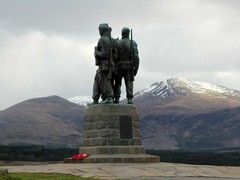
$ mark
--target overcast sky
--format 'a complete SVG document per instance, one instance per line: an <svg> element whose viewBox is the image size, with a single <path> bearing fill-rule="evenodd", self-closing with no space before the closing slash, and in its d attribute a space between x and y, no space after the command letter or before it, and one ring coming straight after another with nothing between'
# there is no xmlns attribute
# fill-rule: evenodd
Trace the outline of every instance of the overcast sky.
<svg viewBox="0 0 240 180"><path fill-rule="evenodd" d="M103 22L107 22L112 28L112 37L120 37L121 28L127 26L133 29L134 37L139 46L140 58L140 70L135 82L135 92L154 82L173 77L180 77L217 84L240 90L240 1L236 0L170 0L149 0L145 1L137 0L126 1L122 0L26 0L0 0L0 109L3 109L23 100L35 97L57 95L67 98L78 95L91 95L93 80L96 68L94 61L93 51L99 37L98 30L98 25Z"/></svg>

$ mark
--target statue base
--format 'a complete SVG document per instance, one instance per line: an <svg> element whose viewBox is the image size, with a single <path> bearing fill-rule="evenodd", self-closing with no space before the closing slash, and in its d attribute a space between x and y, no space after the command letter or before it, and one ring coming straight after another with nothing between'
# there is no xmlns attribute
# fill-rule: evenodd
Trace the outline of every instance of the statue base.
<svg viewBox="0 0 240 180"><path fill-rule="evenodd" d="M80 153L87 153L91 155L84 160L78 161L65 158L64 160L65 163L141 163L160 162L160 158L156 156L145 154L144 148L142 147L141 140L139 122L139 118L135 106L131 105L112 104L110 105L98 104L100 105L93 105L87 108L85 114L84 138L83 141L84 146L80 148Z"/></svg>

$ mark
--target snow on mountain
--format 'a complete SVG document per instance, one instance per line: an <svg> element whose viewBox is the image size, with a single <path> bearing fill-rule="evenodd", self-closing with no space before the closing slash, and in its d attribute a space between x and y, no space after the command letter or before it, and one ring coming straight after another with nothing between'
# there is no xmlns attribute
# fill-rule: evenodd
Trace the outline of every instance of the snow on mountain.
<svg viewBox="0 0 240 180"><path fill-rule="evenodd" d="M160 97L166 97L171 95L190 94L195 94L193 93L200 94L204 94L217 95L223 97L221 98L230 97L240 97L240 91L235 90L224 87L203 82L201 82L189 80L182 78L172 78L164 81L158 82L155 83L146 88L141 91L137 92L134 97L139 97L143 95L150 95Z"/></svg>
<svg viewBox="0 0 240 180"><path fill-rule="evenodd" d="M220 98L232 97L236 97L240 98L240 91L235 90L231 89L225 87L204 82L194 81L182 78L172 78L160 82L156 82L142 90L135 93L134 97L137 98L146 95L150 95L156 97L162 98L170 96L174 96L192 94L215 95L219 97ZM88 102L89 103L93 101L92 100L91 96L76 96L68 99L69 101L86 107ZM122 94L120 100L124 100L125 98L125 94Z"/></svg>
<svg viewBox="0 0 240 180"><path fill-rule="evenodd" d="M88 103L92 102L92 97L90 96L74 96L76 97L72 97L67 100L73 103L78 104L82 106L86 107Z"/></svg>
<svg viewBox="0 0 240 180"><path fill-rule="evenodd" d="M165 81L160 81L162 82L157 82L149 86L141 91L137 92L134 97L138 97L143 95L150 94L154 96L159 96L164 97L169 95L173 93L174 93L174 91L170 85Z"/></svg>
<svg viewBox="0 0 240 180"><path fill-rule="evenodd" d="M240 96L240 92L235 90L224 87L223 86L215 85L209 83L194 81L189 80L182 78L173 78L169 80L167 80L171 83L175 84L175 86L182 87L186 89L190 90L190 92L195 93L212 93L224 95L235 96Z"/></svg>

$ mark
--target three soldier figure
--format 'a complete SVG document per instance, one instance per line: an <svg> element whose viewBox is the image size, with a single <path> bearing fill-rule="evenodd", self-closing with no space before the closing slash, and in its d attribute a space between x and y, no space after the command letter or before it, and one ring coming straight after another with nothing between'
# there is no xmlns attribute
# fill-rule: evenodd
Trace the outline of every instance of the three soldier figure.
<svg viewBox="0 0 240 180"><path fill-rule="evenodd" d="M119 103L121 93L121 89L122 79L124 78L126 89L128 104L132 104L133 94L133 85L134 77L137 73L139 65L139 61L138 50L136 42L132 40L132 32L131 35L131 39L129 38L130 32L129 28L124 27L122 30L122 40L114 39L111 36L111 27L108 26L108 24L99 24L99 30L100 38L94 52L95 58L95 65L98 66L94 80L93 93L93 103L90 104L98 104L100 98L101 96L102 102L100 103L104 104Z"/></svg>

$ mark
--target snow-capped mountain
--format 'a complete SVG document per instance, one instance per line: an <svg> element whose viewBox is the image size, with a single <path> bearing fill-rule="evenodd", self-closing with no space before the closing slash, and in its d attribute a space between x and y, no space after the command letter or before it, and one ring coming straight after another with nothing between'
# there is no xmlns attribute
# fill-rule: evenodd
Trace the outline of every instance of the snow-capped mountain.
<svg viewBox="0 0 240 180"><path fill-rule="evenodd" d="M90 96L74 96L76 97L72 97L67 100L73 103L78 104L82 106L86 107L88 103L92 102L92 97Z"/></svg>
<svg viewBox="0 0 240 180"><path fill-rule="evenodd" d="M225 109L240 106L240 91L235 90L224 87L203 82L193 81L181 78L172 78L164 81L154 83L148 87L139 92L135 93L134 100L137 107L144 113L168 113L168 112L189 113L194 114L203 113Z"/></svg>
<svg viewBox="0 0 240 180"><path fill-rule="evenodd" d="M172 78L160 82L156 82L140 91L134 94L134 103L139 113L142 137L144 146L151 149L183 149L187 150L212 149L231 148L240 146L239 133L240 123L240 93L239 91L220 86L207 83L189 80L182 78ZM77 96L69 99L70 101L81 105L86 106L87 102L91 102L92 100L90 96ZM123 99L126 95L121 95ZM124 100L122 103L126 103Z"/></svg>
<svg viewBox="0 0 240 180"><path fill-rule="evenodd" d="M240 125L240 92L228 88L207 83L188 80L181 78L172 78L164 81L157 82L137 93L135 95L134 103L140 113L140 117L141 131L144 145L152 149L171 149L202 150L240 147L240 135L239 131Z"/></svg>
<svg viewBox="0 0 240 180"><path fill-rule="evenodd" d="M173 78L163 81L157 82L135 94L134 102L140 117L140 122L142 141L146 149L159 149L172 150L177 149L191 151L191 150L198 151L205 150L224 149L240 147L240 95L239 91L230 89L224 87L201 82L192 81L180 78ZM92 101L91 96L78 96L67 99L77 104L71 103L60 97L54 96L38 98L25 101L0 112L0 122L3 133L0 133L1 144L16 143L23 143L47 145L56 144L60 146L68 145L72 147L77 146L82 143L82 131L84 119L84 107L87 103ZM31 128L26 127L26 121L31 122ZM38 135L40 131L39 138L32 136L33 132ZM37 122L43 122L44 127L39 126ZM14 137L22 137L20 138L12 138L14 133ZM83 106L75 105L79 104Z"/></svg>
<svg viewBox="0 0 240 180"><path fill-rule="evenodd" d="M154 83L148 87L134 94L134 99L135 105L143 112L149 113L158 112L165 112L174 110L180 113L198 113L224 109L229 108L240 106L240 91L235 90L231 89L221 86L208 83L189 80L182 78L173 78ZM69 101L80 105L86 107L88 103L92 102L91 96L76 96L68 99ZM125 96L123 93L121 99L124 103Z"/></svg>
<svg viewBox="0 0 240 180"><path fill-rule="evenodd" d="M139 97L145 95L151 95L156 97L160 97L162 98L174 95L176 96L179 95L195 94L210 95L215 95L223 98L228 97L240 97L240 91L235 90L224 87L223 86L215 85L203 82L193 81L182 78L172 78L164 81L158 82L155 83L146 88L141 91L137 92L134 97Z"/></svg>

